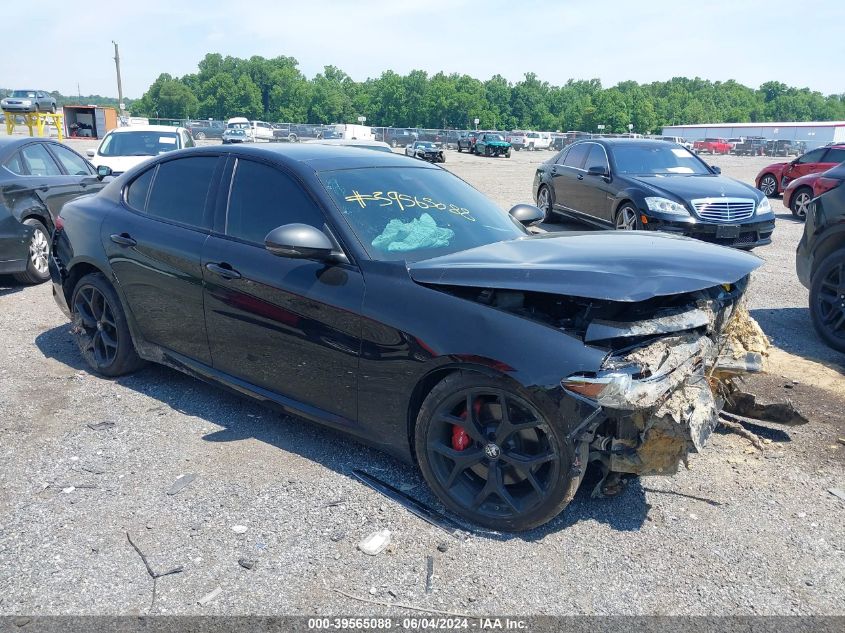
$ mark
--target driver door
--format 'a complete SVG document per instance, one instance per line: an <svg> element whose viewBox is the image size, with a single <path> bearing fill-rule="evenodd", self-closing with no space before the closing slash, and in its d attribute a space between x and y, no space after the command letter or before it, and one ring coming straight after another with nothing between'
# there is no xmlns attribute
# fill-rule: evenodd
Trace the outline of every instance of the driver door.
<svg viewBox="0 0 845 633"><path fill-rule="evenodd" d="M226 207L203 251L204 304L213 368L288 399L300 411L303 404L337 416L340 425L357 420L357 384L362 322L359 316L364 294L364 280L357 266L275 256L264 248L264 236L277 226L299 222L323 229L326 218L316 202L293 176L273 166L257 161L231 158L225 182L232 184L221 197Z"/></svg>

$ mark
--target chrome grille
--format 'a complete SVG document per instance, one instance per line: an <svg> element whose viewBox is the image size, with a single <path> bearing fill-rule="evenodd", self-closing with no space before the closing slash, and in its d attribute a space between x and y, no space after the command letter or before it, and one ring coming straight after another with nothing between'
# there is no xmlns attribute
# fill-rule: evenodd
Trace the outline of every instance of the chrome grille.
<svg viewBox="0 0 845 633"><path fill-rule="evenodd" d="M733 222L749 218L753 215L756 204L754 199L722 197L716 198L705 198L692 200L693 206L698 216L704 219L719 222Z"/></svg>

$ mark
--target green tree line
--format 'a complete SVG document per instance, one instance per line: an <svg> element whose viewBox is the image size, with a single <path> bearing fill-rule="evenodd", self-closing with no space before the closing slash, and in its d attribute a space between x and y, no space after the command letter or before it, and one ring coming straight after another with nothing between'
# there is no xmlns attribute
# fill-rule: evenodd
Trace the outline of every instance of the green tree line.
<svg viewBox="0 0 845 633"><path fill-rule="evenodd" d="M727 122L845 120L845 94L827 96L805 88L794 88L773 80L755 90L731 80L723 82L675 77L668 81L641 84L630 80L605 89L599 80L570 80L561 86L551 85L530 72L514 84L498 74L485 81L465 75L412 71L403 76L387 69L378 77L356 82L336 66L328 66L310 80L299 70L296 58L282 56L270 59L258 56L242 59L209 52L200 63L197 72L180 77L161 74L142 97L131 105L133 114L165 118L226 118L236 116L272 121L310 123L356 122L358 116L366 116L368 125L381 126L467 129L477 117L482 129L596 130L601 123L607 132L627 132L629 123L640 133L659 131L662 125Z"/></svg>

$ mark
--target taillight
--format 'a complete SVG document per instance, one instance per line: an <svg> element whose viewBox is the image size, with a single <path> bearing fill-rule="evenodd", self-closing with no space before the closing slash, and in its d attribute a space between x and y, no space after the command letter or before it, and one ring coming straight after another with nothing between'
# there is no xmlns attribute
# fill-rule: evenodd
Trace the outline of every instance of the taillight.
<svg viewBox="0 0 845 633"><path fill-rule="evenodd" d="M55 224L55 230L63 230L64 226L64 222L61 216L62 215L60 215L56 217Z"/></svg>
<svg viewBox="0 0 845 633"><path fill-rule="evenodd" d="M818 197L824 193L833 189L841 185L843 181L838 179L826 177L820 177L814 182L813 191L814 197Z"/></svg>

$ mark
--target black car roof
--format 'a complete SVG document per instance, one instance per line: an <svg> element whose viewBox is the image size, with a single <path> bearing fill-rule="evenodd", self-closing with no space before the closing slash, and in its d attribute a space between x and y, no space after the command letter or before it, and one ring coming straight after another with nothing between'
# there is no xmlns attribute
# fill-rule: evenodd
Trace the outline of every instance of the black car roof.
<svg viewBox="0 0 845 633"><path fill-rule="evenodd" d="M622 145L635 145L647 147L664 145L671 142L657 139L623 138L594 138L579 140L572 144L572 145L592 142L601 144L607 147L619 146Z"/></svg>
<svg viewBox="0 0 845 633"><path fill-rule="evenodd" d="M350 146L292 143L294 144L269 144L263 145L253 144L226 146L214 145L180 150L177 154L216 153L222 150L237 156L264 158L295 169L307 167L314 171L324 171L370 167L412 167L434 169L439 168L393 152L374 152L370 149ZM173 156L178 152L168 152L167 156Z"/></svg>
<svg viewBox="0 0 845 633"><path fill-rule="evenodd" d="M6 154L23 145L35 142L36 143L57 143L55 139L39 137L19 136L0 136L0 154L4 159Z"/></svg>

